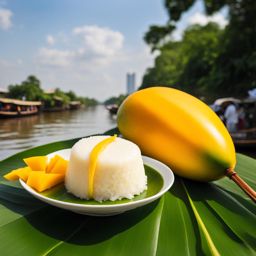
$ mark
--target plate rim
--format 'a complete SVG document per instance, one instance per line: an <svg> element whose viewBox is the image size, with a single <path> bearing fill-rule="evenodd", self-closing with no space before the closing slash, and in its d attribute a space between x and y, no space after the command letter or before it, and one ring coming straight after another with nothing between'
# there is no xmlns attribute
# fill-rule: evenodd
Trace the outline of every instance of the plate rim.
<svg viewBox="0 0 256 256"><path fill-rule="evenodd" d="M69 210L86 210L113 209L123 208L131 206L136 206L136 205L140 206L141 203L146 204L154 201L161 197L164 194L171 188L173 184L175 179L174 175L172 171L168 166L161 162L153 158L146 156L142 155L143 164L147 165L155 170L161 176L163 180L163 184L161 189L155 194L149 197L125 203L120 204L98 205L82 204L67 202L61 200L55 199L50 198L41 194L29 186L21 179L19 179L21 186L28 192L33 196L44 202L55 206L60 208L64 208L60 206L65 206L65 210L69 207L73 208ZM72 149L68 148L69 149L64 149L53 152L47 155L48 158L58 153L66 151ZM151 165L152 163L162 168L160 172L156 167ZM164 177L164 171L168 178Z"/></svg>

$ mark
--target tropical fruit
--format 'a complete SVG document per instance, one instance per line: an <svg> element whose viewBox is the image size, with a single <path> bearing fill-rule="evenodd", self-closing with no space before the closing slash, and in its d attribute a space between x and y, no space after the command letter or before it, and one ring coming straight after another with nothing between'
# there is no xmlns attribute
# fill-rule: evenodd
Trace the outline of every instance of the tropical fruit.
<svg viewBox="0 0 256 256"><path fill-rule="evenodd" d="M141 149L143 154L150 156L163 162L169 166L178 175L191 179L201 181L209 181L218 179L225 175L228 169L233 170L236 163L235 149L231 138L223 123L215 113L204 103L198 99L184 92L174 89L162 87L153 87L136 92L131 95L123 102L118 111L117 118L118 127L123 136L137 144Z"/></svg>
<svg viewBox="0 0 256 256"><path fill-rule="evenodd" d="M24 168L19 168L12 171L5 175L4 174L4 178L10 181L18 180L20 178L24 181L26 182L28 178L30 172L32 171L30 167L22 167Z"/></svg>
<svg viewBox="0 0 256 256"><path fill-rule="evenodd" d="M47 173L43 171L33 171L28 175L27 185L35 189L39 192L41 192L57 185L58 184L63 182L65 177L65 174L57 173Z"/></svg>
<svg viewBox="0 0 256 256"><path fill-rule="evenodd" d="M53 156L50 160L48 164L48 156L35 156L23 159L23 160L28 166L22 168L16 169L4 175L4 178L10 181L18 180L19 178L26 182L29 186L35 189L40 192L48 189L64 181L65 177L66 170L69 162L58 155Z"/></svg>
<svg viewBox="0 0 256 256"><path fill-rule="evenodd" d="M33 170L38 171L45 171L47 166L47 157L45 156L35 156L31 157L23 159L23 160L27 165L28 166Z"/></svg>

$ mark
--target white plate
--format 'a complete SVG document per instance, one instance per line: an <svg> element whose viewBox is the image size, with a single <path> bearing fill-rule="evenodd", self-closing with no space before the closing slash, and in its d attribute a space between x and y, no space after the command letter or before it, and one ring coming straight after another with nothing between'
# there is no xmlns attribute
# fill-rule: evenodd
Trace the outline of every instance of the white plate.
<svg viewBox="0 0 256 256"><path fill-rule="evenodd" d="M164 164L154 159L144 156L143 157L143 161L145 165L151 167L161 175L163 179L163 185L159 192L149 197L121 204L105 205L96 205L72 203L54 199L47 197L30 187L24 182L20 178L20 182L24 189L28 191L32 195L37 198L51 205L68 210L81 214L87 215L100 216L107 216L114 215L143 206L152 202L156 200L160 197L166 192L170 189L174 182L174 175L170 168ZM57 154L68 160L70 155L71 149L66 149L57 151L48 155L48 158L52 158L53 156Z"/></svg>

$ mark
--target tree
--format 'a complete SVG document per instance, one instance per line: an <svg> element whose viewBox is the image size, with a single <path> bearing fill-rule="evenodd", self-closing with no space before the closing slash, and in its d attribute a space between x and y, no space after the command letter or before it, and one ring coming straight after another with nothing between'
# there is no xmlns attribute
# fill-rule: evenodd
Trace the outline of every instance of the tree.
<svg viewBox="0 0 256 256"><path fill-rule="evenodd" d="M175 28L175 25L174 27L171 23L166 26L158 26L154 25L150 27L149 31L144 35L144 40L147 44L151 46L152 52L157 49L159 49L162 44L164 44L165 40Z"/></svg>
<svg viewBox="0 0 256 256"><path fill-rule="evenodd" d="M209 23L208 25L204 26L195 25L188 28L184 33L182 41L175 42L171 41L159 48L160 53L155 60L155 64L153 68L149 68L144 76L141 88L145 88L151 85L162 85L177 88L191 93L197 96L200 96L205 93L205 78L210 74L212 65L215 61L219 53L219 45L223 32L216 23Z"/></svg>
<svg viewBox="0 0 256 256"><path fill-rule="evenodd" d="M70 99L68 95L60 89L58 88L56 88L54 94L54 96L60 97L63 101L64 104L68 104L70 101Z"/></svg>
<svg viewBox="0 0 256 256"><path fill-rule="evenodd" d="M202 70L203 64L198 63L196 55L187 62L186 72L182 74L180 81L185 82L184 78L192 76L184 74L197 74L196 76L204 86L206 91L211 87L211 91L223 96L229 95L238 96L242 96L247 94L247 90L256 86L256 21L255 17L256 7L256 1L252 0L222 0L218 1L212 0L203 0L206 13L210 15L218 11L226 5L229 11L229 23L225 29L221 38L221 47L219 48L218 55L213 58L214 62L206 66L206 71ZM168 28L171 23L173 28L180 19L182 14L188 10L197 0L165 0L165 7L168 13L169 19L166 25L161 27L161 31L165 31L164 27ZM169 33L155 33L153 28L158 26L151 26L144 38L147 43L151 46L152 50L158 49L162 47L166 44L166 39ZM201 48L199 39L198 41L198 49ZM145 75L145 79L148 77L148 71ZM194 83L194 79L187 82ZM193 51L197 52L195 47Z"/></svg>
<svg viewBox="0 0 256 256"><path fill-rule="evenodd" d="M54 107L55 102L54 97L55 96L60 97L63 101L64 104L68 104L71 101L79 101L83 104L87 106L93 106L99 103L94 99L93 98L83 97L78 97L73 91L65 92L58 88L55 90L53 94L45 94L41 88L40 80L31 74L27 79L20 84L13 85L9 85L9 90L8 97L16 99L36 100L40 100L43 101L45 106L48 107Z"/></svg>
<svg viewBox="0 0 256 256"><path fill-rule="evenodd" d="M77 100L77 96L74 92L70 90L70 91L66 93L65 92L66 96L68 96L71 101L76 101Z"/></svg>
<svg viewBox="0 0 256 256"><path fill-rule="evenodd" d="M119 96L115 96L111 97L104 101L105 106L106 105L117 104L119 107L123 101L124 101L127 96L128 95L120 94Z"/></svg>
<svg viewBox="0 0 256 256"><path fill-rule="evenodd" d="M94 106L98 104L98 101L96 99L87 97L78 97L77 100L78 100L83 104L88 107L90 106Z"/></svg>
<svg viewBox="0 0 256 256"><path fill-rule="evenodd" d="M31 75L29 77L19 85L19 84L14 85L10 85L8 88L9 90L8 97L18 99L34 100L41 100L43 97L43 90L41 89L40 82L35 76Z"/></svg>
<svg viewBox="0 0 256 256"><path fill-rule="evenodd" d="M195 26L190 27L185 31L183 39L183 53L186 57L184 68L179 78L179 82L186 91L193 94L197 96L207 96L215 94L215 87L211 87L208 79L211 74L213 66L219 54L221 47L221 40L223 36L223 32L216 23L210 23L205 26L193 25Z"/></svg>

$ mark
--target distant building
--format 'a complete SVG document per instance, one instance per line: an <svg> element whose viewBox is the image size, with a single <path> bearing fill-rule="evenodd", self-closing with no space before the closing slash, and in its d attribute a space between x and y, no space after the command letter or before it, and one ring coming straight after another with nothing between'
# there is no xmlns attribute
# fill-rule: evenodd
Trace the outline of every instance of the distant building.
<svg viewBox="0 0 256 256"><path fill-rule="evenodd" d="M128 95L134 92L135 90L135 73L127 73L127 93Z"/></svg>

